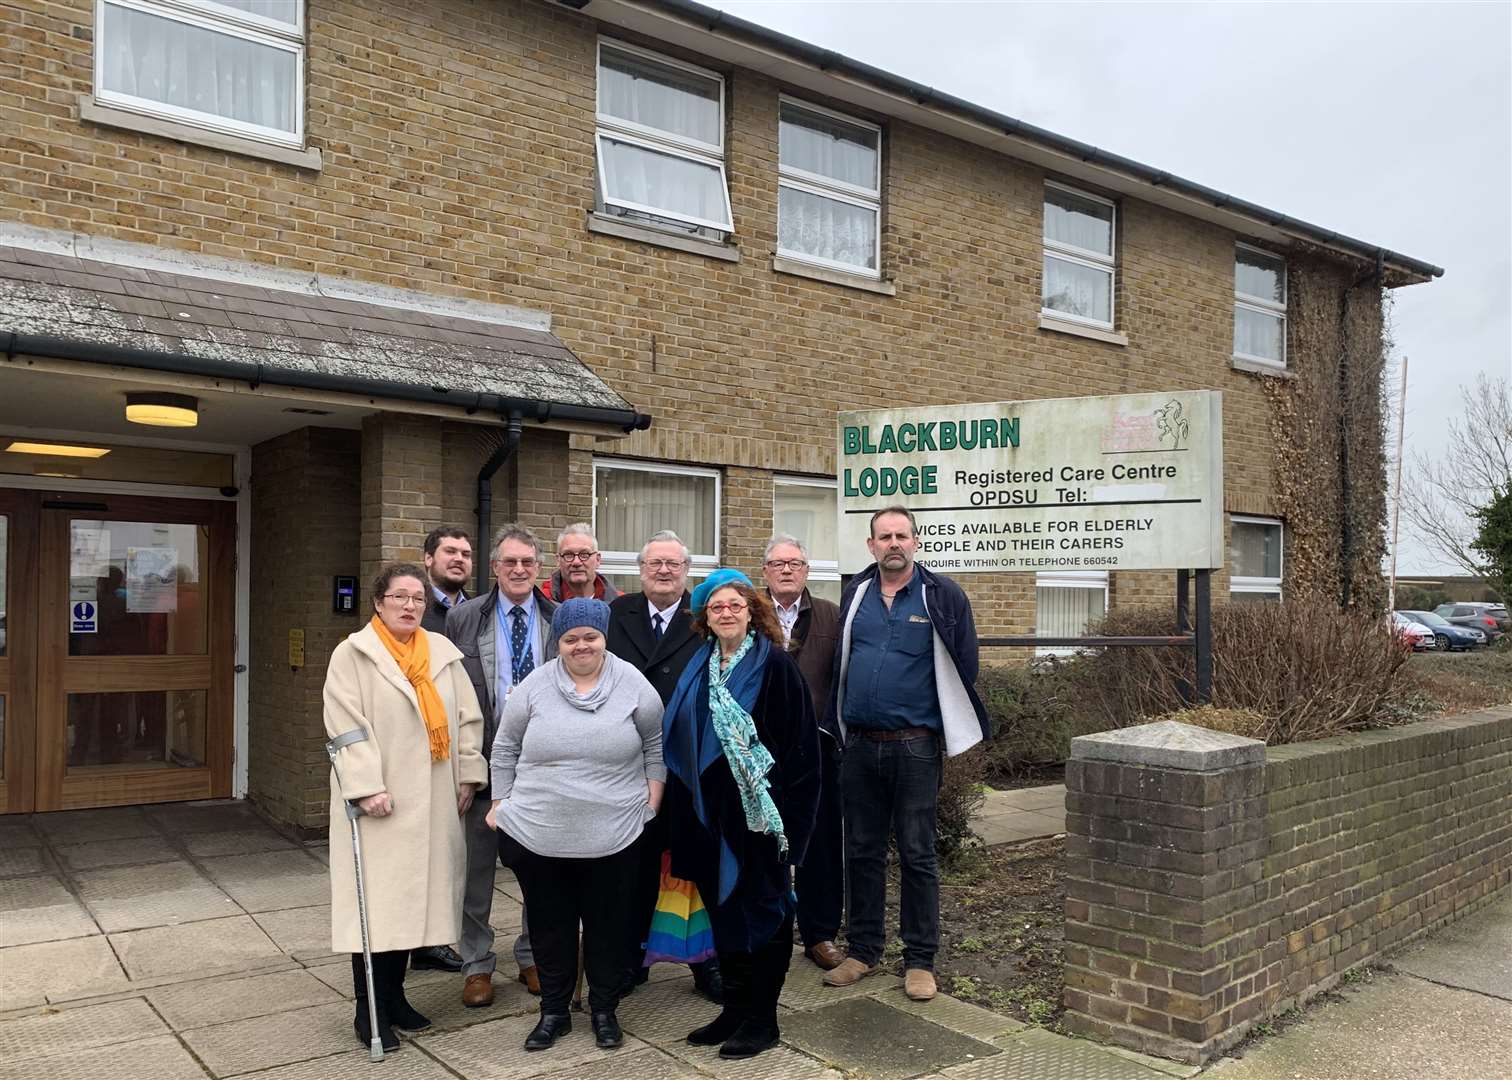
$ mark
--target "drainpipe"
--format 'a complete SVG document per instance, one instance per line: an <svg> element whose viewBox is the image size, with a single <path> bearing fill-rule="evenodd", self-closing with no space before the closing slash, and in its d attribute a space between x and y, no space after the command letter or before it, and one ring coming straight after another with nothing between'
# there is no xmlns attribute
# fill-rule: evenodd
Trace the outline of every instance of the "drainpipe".
<svg viewBox="0 0 1512 1080"><path fill-rule="evenodd" d="M476 478L478 551L483 551L491 539L492 481L496 473L517 450L522 436L523 414L515 408L507 413L507 429L503 440L482 465ZM476 582L474 595L483 595L488 586L488 572L492 551L488 550L488 558L476 560Z"/></svg>

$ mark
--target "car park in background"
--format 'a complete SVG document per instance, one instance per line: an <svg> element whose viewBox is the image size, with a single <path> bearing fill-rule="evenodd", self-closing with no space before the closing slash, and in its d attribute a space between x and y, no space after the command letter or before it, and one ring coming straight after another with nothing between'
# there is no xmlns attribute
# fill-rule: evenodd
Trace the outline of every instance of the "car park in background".
<svg viewBox="0 0 1512 1080"><path fill-rule="evenodd" d="M1391 629L1394 635L1404 646L1414 651L1436 650L1438 644L1433 629L1410 618L1404 612L1391 612L1389 619Z"/></svg>
<svg viewBox="0 0 1512 1080"><path fill-rule="evenodd" d="M1503 605L1484 602L1456 602L1440 604L1433 613L1457 626L1470 627L1479 630L1492 643L1508 631L1509 623L1507 608Z"/></svg>
<svg viewBox="0 0 1512 1080"><path fill-rule="evenodd" d="M1437 646L1442 651L1468 650L1486 642L1486 636L1473 627L1456 625L1431 612L1410 610L1399 613L1418 623L1428 627L1434 634Z"/></svg>

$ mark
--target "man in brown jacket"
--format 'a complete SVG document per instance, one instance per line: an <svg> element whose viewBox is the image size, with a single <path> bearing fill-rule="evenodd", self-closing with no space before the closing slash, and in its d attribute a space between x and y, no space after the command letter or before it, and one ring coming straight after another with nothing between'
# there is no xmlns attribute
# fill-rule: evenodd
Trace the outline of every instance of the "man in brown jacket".
<svg viewBox="0 0 1512 1080"><path fill-rule="evenodd" d="M831 732L821 729L822 782L818 815L804 864L797 869L795 887L798 899L797 919L806 957L827 971L844 959L835 942L843 911L843 810L839 784L840 749ZM812 596L806 585L810 570L806 546L795 537L779 533L768 542L762 571L788 647L807 683L817 715L829 707L839 614L836 603Z"/></svg>

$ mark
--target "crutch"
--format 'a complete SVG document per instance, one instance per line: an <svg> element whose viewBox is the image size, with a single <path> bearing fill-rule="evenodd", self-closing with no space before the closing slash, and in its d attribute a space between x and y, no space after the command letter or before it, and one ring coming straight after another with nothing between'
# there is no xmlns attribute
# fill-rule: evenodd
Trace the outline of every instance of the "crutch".
<svg viewBox="0 0 1512 1080"><path fill-rule="evenodd" d="M384 1056L378 1019L364 882L363 858L358 819L364 812L354 800L342 800L351 829L355 872L356 898L357 902L371 1033L369 1048L370 1061L381 1061ZM367 733L360 727L337 736L326 743L326 749L340 789L340 780L337 759L338 751L347 746L367 739Z"/></svg>

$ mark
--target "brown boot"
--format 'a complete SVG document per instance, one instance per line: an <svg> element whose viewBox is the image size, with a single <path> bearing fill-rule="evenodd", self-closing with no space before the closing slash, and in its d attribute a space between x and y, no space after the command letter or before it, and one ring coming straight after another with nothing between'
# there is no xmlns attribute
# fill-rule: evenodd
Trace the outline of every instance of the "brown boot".
<svg viewBox="0 0 1512 1080"><path fill-rule="evenodd" d="M833 987L845 987L853 985L865 977L878 971L877 965L868 965L853 957L848 957L834 969L826 972L822 978L824 984Z"/></svg>
<svg viewBox="0 0 1512 1080"><path fill-rule="evenodd" d="M907 997L914 1001L921 1002L932 1000L936 996L937 990L936 980L933 972L923 969L911 968L906 970L904 987Z"/></svg>
<svg viewBox="0 0 1512 1080"><path fill-rule="evenodd" d="M840 965L844 959L844 955L834 942L826 940L805 948L804 953L815 965L825 971L832 970Z"/></svg>
<svg viewBox="0 0 1512 1080"><path fill-rule="evenodd" d="M474 1008L489 1006L494 1002L494 991L491 973L478 973L467 977L464 984L462 1000L465 1007Z"/></svg>

